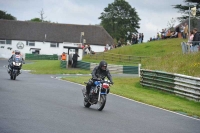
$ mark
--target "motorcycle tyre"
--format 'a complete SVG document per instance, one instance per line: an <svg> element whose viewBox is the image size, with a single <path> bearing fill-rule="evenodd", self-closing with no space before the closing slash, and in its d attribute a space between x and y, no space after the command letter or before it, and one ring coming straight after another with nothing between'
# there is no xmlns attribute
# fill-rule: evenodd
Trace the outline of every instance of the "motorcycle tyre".
<svg viewBox="0 0 200 133"><path fill-rule="evenodd" d="M96 108L100 111L102 111L106 103L106 96L104 95L99 96L101 97L101 100L103 100L101 105L97 107L99 108ZM99 105L101 103L96 103Z"/></svg>
<svg viewBox="0 0 200 133"><path fill-rule="evenodd" d="M14 75L13 78L14 81L16 79L16 75Z"/></svg>
<svg viewBox="0 0 200 133"><path fill-rule="evenodd" d="M90 103L84 100L84 105L87 109L88 108L92 105Z"/></svg>

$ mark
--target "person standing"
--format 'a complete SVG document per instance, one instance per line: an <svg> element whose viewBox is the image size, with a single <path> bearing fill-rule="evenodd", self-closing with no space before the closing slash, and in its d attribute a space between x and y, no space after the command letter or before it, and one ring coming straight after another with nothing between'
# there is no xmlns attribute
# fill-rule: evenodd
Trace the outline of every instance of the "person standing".
<svg viewBox="0 0 200 133"><path fill-rule="evenodd" d="M142 32L142 36L141 34L142 38L141 43L143 43L144 35Z"/></svg>
<svg viewBox="0 0 200 133"><path fill-rule="evenodd" d="M184 34L184 39L186 39L188 35L188 27L187 23L185 23Z"/></svg>
<svg viewBox="0 0 200 133"><path fill-rule="evenodd" d="M72 67L75 68L76 68L77 62L79 56L77 51L76 51L72 58L73 62Z"/></svg>
<svg viewBox="0 0 200 133"><path fill-rule="evenodd" d="M66 61L66 55L64 51L61 56L61 60L64 61Z"/></svg>
<svg viewBox="0 0 200 133"><path fill-rule="evenodd" d="M192 45L192 47L191 51L194 52L198 52L199 42L200 41L199 38L200 35L197 33L197 28L194 28L193 31L194 36L192 42L193 40Z"/></svg>
<svg viewBox="0 0 200 133"><path fill-rule="evenodd" d="M184 38L184 30L185 28L182 24L180 28L182 38Z"/></svg>

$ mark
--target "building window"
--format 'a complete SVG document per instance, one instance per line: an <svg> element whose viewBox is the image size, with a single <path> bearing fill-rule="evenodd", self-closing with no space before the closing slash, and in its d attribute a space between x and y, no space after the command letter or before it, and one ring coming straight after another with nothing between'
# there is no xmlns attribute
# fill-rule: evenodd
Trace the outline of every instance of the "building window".
<svg viewBox="0 0 200 133"><path fill-rule="evenodd" d="M12 40L6 40L6 44L12 44Z"/></svg>
<svg viewBox="0 0 200 133"><path fill-rule="evenodd" d="M26 45L29 46L35 46L35 42L31 41L26 41Z"/></svg>
<svg viewBox="0 0 200 133"><path fill-rule="evenodd" d="M50 47L55 47L53 48L59 47L59 43L50 43Z"/></svg>
<svg viewBox="0 0 200 133"><path fill-rule="evenodd" d="M11 46L12 42L11 40L10 40L0 40L0 44L10 44Z"/></svg>
<svg viewBox="0 0 200 133"><path fill-rule="evenodd" d="M0 40L0 44L6 44L6 41L4 40Z"/></svg>

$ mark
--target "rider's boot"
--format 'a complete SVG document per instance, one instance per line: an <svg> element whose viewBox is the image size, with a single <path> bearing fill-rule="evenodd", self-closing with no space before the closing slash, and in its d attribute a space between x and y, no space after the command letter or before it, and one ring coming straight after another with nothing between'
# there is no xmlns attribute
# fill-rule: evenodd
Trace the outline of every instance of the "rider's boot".
<svg viewBox="0 0 200 133"><path fill-rule="evenodd" d="M8 69L7 70L9 74L11 71L11 69L8 64Z"/></svg>
<svg viewBox="0 0 200 133"><path fill-rule="evenodd" d="M90 91L89 86L86 86L86 89L85 96L84 100L87 101L89 100L89 89Z"/></svg>
<svg viewBox="0 0 200 133"><path fill-rule="evenodd" d="M89 100L89 95L90 94L86 93L85 94L84 100L87 101Z"/></svg>

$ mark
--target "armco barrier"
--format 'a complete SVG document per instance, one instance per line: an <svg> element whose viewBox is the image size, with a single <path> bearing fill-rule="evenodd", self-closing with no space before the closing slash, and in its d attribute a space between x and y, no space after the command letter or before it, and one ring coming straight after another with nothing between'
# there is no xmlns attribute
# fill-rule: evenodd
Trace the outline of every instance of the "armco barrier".
<svg viewBox="0 0 200 133"><path fill-rule="evenodd" d="M173 93L180 96L190 99L192 99L199 102L200 100L200 78L189 76L179 74L175 74L158 71L154 71L141 69L140 71L141 77L140 83L141 85L150 87L163 90L169 92Z"/></svg>
<svg viewBox="0 0 200 133"><path fill-rule="evenodd" d="M58 60L58 55L46 55L32 54L25 54L25 59L28 60Z"/></svg>
<svg viewBox="0 0 200 133"><path fill-rule="evenodd" d="M111 73L116 73L131 74L138 74L138 66L131 66L115 65L110 64L109 63L108 68ZM99 63L92 63L80 61L78 61L77 64L77 68L85 69L87 70L91 70L91 72L94 68L95 67L99 65Z"/></svg>

